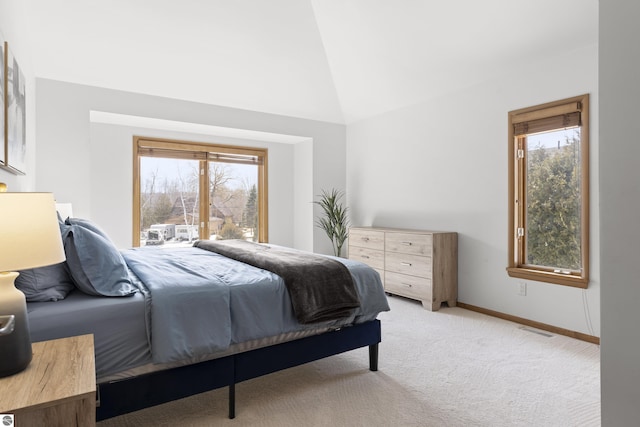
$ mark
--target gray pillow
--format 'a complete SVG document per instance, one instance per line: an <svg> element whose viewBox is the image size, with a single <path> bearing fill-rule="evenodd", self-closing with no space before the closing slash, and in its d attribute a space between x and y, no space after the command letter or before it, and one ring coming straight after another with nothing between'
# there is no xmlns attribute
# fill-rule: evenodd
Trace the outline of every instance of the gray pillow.
<svg viewBox="0 0 640 427"><path fill-rule="evenodd" d="M86 219L68 217L65 221L65 225L77 225L87 229L99 235L109 241L112 241L105 232L97 225L91 221Z"/></svg>
<svg viewBox="0 0 640 427"><path fill-rule="evenodd" d="M67 270L65 262L54 265L19 271L19 275L15 280L15 286L24 293L27 301L32 302L57 301L65 298L74 287L73 282Z"/></svg>
<svg viewBox="0 0 640 427"><path fill-rule="evenodd" d="M63 232L63 239L68 268L75 285L84 293L97 296L126 296L134 294L137 290L130 280L127 266L120 252L108 239L89 229L79 225L70 225L67 230Z"/></svg>

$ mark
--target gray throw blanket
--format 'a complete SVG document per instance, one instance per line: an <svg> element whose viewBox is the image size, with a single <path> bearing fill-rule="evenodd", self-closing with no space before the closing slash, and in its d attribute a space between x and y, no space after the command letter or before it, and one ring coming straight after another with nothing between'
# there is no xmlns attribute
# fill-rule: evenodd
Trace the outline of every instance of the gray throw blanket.
<svg viewBox="0 0 640 427"><path fill-rule="evenodd" d="M204 240L193 243L195 247L218 253L227 257L274 273L283 278L291 299L294 312L299 323L306 324L348 317L360 304L353 278L345 265L336 260L323 256L305 252L285 249L241 240L228 240L218 241Z"/></svg>

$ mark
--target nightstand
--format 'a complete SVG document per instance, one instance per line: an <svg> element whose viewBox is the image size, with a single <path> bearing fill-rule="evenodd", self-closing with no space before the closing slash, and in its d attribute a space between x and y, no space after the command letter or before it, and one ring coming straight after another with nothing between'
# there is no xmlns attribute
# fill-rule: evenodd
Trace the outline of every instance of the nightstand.
<svg viewBox="0 0 640 427"><path fill-rule="evenodd" d="M0 414L13 414L16 426L42 427L96 426L96 396L95 363L93 335L78 336L32 343L33 358L29 366L21 372L8 377L0 378Z"/></svg>

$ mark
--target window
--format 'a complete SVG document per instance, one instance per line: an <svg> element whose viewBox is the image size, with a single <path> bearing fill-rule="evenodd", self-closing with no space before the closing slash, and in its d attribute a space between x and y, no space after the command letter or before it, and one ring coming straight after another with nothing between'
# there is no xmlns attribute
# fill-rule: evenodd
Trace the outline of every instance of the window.
<svg viewBox="0 0 640 427"><path fill-rule="evenodd" d="M589 95L577 97L509 112L509 263L507 269L509 276L583 288L588 286L589 258L589 128Z"/></svg>
<svg viewBox="0 0 640 427"><path fill-rule="evenodd" d="M262 242L268 241L267 218L267 150L263 149L138 137L134 137L134 161L133 246L158 245L190 245L194 239L221 239L240 238Z"/></svg>

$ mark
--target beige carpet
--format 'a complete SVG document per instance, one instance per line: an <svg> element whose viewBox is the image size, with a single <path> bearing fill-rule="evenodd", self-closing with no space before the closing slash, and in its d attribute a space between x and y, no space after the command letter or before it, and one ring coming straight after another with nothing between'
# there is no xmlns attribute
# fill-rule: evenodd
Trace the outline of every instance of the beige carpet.
<svg viewBox="0 0 640 427"><path fill-rule="evenodd" d="M221 389L100 422L98 427L143 426L418 426L509 426L581 426L600 426L599 346L549 333L539 334L516 324L458 308L444 308L437 312L425 311L419 303L393 296L390 300L392 311L381 315L383 340L380 347L379 372L368 371L368 350L361 349L238 384L236 388L236 419L227 420L227 390Z"/></svg>

